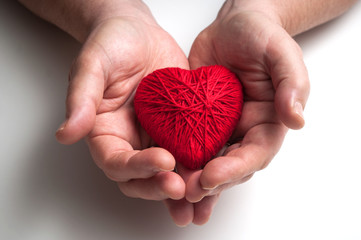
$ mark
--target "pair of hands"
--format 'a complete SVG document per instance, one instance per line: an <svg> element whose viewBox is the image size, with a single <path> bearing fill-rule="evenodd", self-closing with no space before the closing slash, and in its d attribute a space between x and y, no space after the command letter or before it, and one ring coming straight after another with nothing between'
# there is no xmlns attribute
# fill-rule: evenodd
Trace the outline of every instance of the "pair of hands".
<svg viewBox="0 0 361 240"><path fill-rule="evenodd" d="M221 10L216 20L197 37L193 45L188 59L171 36L167 33L155 22L150 13L144 12L145 17L120 16L109 18L94 26L71 70L67 101L67 119L57 132L57 139L63 144L71 144L86 136L87 142L95 162L109 178L117 182L120 189L127 196L152 200L163 200L176 224L182 226L192 223L203 224L207 222L220 194L223 190L246 181L257 171L265 167L279 150L288 128L298 129L304 125L302 114L308 96L309 88L307 72L302 59L302 54L299 47L289 35L279 24L260 12L241 11L225 6ZM219 157L212 160L201 170L189 170L177 164L177 174L173 171L176 165L174 157L165 149L153 147L154 143L137 121L133 106L133 99L137 86L143 77L157 69L167 67L178 67L188 69L194 69L204 65L216 65L224 65L237 74L244 87L245 100L242 117L231 139L232 145L224 147Z"/></svg>

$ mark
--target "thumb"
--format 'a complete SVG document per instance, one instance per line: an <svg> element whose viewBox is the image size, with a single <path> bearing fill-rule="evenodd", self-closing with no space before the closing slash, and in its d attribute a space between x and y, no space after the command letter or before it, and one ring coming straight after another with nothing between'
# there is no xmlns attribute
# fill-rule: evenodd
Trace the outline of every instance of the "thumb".
<svg viewBox="0 0 361 240"><path fill-rule="evenodd" d="M307 70L303 60L302 52L299 46L290 36L277 41L272 47L270 43L267 53L267 61L269 64L270 73L276 93L275 94L275 108L283 123L288 127L292 129L299 129L303 127L305 123L303 115L303 111L307 101L310 89L310 85Z"/></svg>
<svg viewBox="0 0 361 240"><path fill-rule="evenodd" d="M66 103L66 119L56 132L56 137L59 142L63 144L72 144L78 141L87 135L94 127L97 109L103 96L104 86L104 72L101 64L94 55L82 52L74 63L69 76L69 82L68 93Z"/></svg>

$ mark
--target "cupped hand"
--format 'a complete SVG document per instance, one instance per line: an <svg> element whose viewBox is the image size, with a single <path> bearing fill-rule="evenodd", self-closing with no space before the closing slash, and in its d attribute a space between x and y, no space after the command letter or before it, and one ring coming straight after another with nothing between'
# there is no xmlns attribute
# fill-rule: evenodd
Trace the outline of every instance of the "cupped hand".
<svg viewBox="0 0 361 240"><path fill-rule="evenodd" d="M191 68L194 69L200 66L219 64L227 67L236 73L243 85L245 98L243 111L241 119L233 135L219 156L208 163L202 170L192 171L185 169L180 169L181 174L186 176L186 201L169 201L168 205L174 217L186 219L184 212L189 211L191 202L194 206L193 223L200 224L207 222L220 194L223 190L244 182L251 178L254 173L266 167L275 155L279 151L288 128L297 129L302 128L304 124L303 112L309 93L309 82L307 73L300 48L292 38L278 23L262 13L229 8L226 4L220 12L216 20L198 36L192 47L189 58Z"/></svg>
<svg viewBox="0 0 361 240"><path fill-rule="evenodd" d="M144 76L157 69L167 67L176 67L189 68L188 61L184 54L173 39L156 24L150 13L146 13L144 18L130 16L108 18L98 23L93 29L85 42L79 55L73 64L71 72L67 100L67 115L66 120L59 129L56 135L59 142L66 144L71 144L86 136L86 139L95 162L109 178L117 182L120 189L127 196L153 200L176 199L184 198L185 192L185 183L179 175L173 172L175 165L175 159L169 152L162 148L152 147L154 143L137 122L133 106L133 97L139 82Z"/></svg>

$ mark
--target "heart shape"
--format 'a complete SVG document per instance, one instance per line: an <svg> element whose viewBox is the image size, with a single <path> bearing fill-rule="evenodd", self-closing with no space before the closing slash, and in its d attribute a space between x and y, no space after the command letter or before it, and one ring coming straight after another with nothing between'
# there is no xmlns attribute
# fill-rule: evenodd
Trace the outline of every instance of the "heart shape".
<svg viewBox="0 0 361 240"><path fill-rule="evenodd" d="M141 125L157 144L172 153L176 161L191 169L198 169L202 167L218 153L230 137L240 118L243 104L243 97L242 86L235 74L223 66L216 65L201 67L195 70L188 70L177 68L169 68L159 69L151 73L142 79L137 89L134 100L135 111Z"/></svg>

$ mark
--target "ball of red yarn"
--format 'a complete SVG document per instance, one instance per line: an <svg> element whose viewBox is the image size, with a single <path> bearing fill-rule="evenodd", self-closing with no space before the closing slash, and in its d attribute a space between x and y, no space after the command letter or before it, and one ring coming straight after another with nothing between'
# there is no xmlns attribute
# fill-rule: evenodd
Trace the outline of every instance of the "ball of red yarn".
<svg viewBox="0 0 361 240"><path fill-rule="evenodd" d="M186 70L178 68L166 68L157 70L142 79L137 90L134 101L134 105L137 117L142 126L158 145L170 151L178 162L191 169L198 169L202 167L217 154L229 139L241 116L243 101L242 85L236 75L225 67L216 65L201 67L195 70Z"/></svg>

